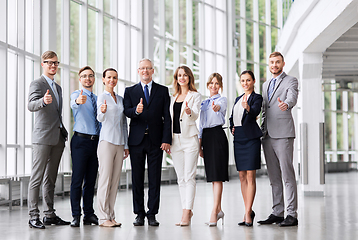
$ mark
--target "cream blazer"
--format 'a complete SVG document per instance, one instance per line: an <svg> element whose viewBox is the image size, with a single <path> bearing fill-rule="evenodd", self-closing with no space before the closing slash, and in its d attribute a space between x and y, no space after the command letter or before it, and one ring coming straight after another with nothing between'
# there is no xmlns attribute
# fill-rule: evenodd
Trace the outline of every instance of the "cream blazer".
<svg viewBox="0 0 358 240"><path fill-rule="evenodd" d="M181 135L184 137L191 137L197 135L199 132L197 126L195 122L197 119L199 115L201 99L201 94L197 92L191 91L190 90L185 98L181 108L180 116L179 120L180 124ZM172 121L172 125L171 129L173 135L173 106L177 96L171 96L170 113ZM184 110L186 106L186 101L188 104L188 106L191 110L191 114L187 115Z"/></svg>

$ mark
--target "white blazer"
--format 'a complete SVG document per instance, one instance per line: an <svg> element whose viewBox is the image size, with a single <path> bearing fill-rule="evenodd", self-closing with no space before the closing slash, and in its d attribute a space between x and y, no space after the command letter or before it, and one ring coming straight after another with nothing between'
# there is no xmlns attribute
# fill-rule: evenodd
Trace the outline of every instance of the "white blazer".
<svg viewBox="0 0 358 240"><path fill-rule="evenodd" d="M197 119L199 115L201 99L201 94L197 92L191 91L189 91L183 102L181 109L179 121L180 123L180 127L181 135L184 137L191 137L197 135L199 132L197 126L195 122ZM173 135L173 106L177 96L171 96L170 113L172 121L172 125L171 129ZM184 110L186 106L186 101L188 104L188 106L191 110L191 114L187 115Z"/></svg>

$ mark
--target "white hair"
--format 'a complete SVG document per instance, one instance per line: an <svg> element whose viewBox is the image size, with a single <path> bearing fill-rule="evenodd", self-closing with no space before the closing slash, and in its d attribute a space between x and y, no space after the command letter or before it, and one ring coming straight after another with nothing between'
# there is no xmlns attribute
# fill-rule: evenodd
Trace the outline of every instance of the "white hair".
<svg viewBox="0 0 358 240"><path fill-rule="evenodd" d="M154 65L151 59L147 58L144 58L140 60L139 63L140 65L141 62L148 61L151 63L151 67L154 68Z"/></svg>

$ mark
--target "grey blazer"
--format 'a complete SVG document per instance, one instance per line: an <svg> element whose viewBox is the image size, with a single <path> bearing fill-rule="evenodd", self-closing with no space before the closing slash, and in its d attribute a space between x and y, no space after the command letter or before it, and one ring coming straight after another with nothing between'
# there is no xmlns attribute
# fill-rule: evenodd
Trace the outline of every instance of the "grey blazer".
<svg viewBox="0 0 358 240"><path fill-rule="evenodd" d="M287 75L284 71L281 76L276 81L275 87L270 101L268 100L268 96L267 92L270 81L266 81L263 85L263 89L262 93L263 97L262 114L262 122L261 129L263 133L264 137L268 134L272 138L295 138L295 130L294 123L291 111L297 102L298 92L298 80L294 77ZM289 105L288 111L281 111L278 106L278 102L277 100L278 96L282 102L283 101Z"/></svg>
<svg viewBox="0 0 358 240"><path fill-rule="evenodd" d="M45 78L42 75L40 78L35 80L31 82L29 90L28 105L28 110L35 113L35 123L33 131L32 140L33 143L48 145L55 145L58 143L60 134L60 125L61 121L59 116L61 116L62 110L62 91L61 87L57 84L55 84L58 93L59 99L59 105L51 88ZM52 99L52 103L45 106L43 102L43 97L48 89ZM63 125L63 129L65 130Z"/></svg>

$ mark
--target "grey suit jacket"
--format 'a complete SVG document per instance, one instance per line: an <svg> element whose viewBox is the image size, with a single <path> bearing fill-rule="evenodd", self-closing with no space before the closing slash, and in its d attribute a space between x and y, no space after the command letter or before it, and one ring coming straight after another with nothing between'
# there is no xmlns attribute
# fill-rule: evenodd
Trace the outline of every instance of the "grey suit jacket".
<svg viewBox="0 0 358 240"><path fill-rule="evenodd" d="M294 122L291 111L297 102L298 92L298 80L294 77L287 75L284 71L281 76L276 81L275 87L270 101L268 100L268 96L267 92L270 81L266 81L263 85L263 89L262 93L263 97L262 114L262 122L261 129L265 138L267 133L271 138L295 138L295 131ZM278 106L278 102L277 99L279 96L280 100L290 105L287 111L281 111Z"/></svg>
<svg viewBox="0 0 358 240"><path fill-rule="evenodd" d="M42 75L40 78L35 80L31 82L29 90L28 104L28 108L30 112L35 112L35 123L33 131L32 140L33 143L48 145L55 145L58 143L60 134L60 125L61 121L59 116L62 112L62 91L61 87L57 83L56 86L59 98L59 105L51 88L45 78ZM52 103L45 106L43 102L43 97L48 89L52 99Z"/></svg>

